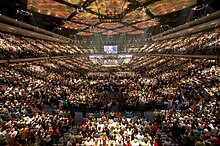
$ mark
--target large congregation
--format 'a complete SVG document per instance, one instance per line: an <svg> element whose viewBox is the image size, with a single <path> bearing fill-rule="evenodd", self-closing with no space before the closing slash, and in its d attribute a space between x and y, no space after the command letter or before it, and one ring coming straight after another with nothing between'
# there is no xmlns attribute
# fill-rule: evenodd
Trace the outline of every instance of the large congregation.
<svg viewBox="0 0 220 146"><path fill-rule="evenodd" d="M0 145L5 146L47 146L54 145L73 146L77 145L94 146L164 146L173 145L206 146L216 146L220 145L220 115L219 111L220 87L220 71L219 60L215 59L198 59L174 57L154 56L134 56L130 63L131 66L118 67L111 74L106 67L98 68L86 57L71 57L81 51L72 45L19 36L11 34L0 32L0 60L7 60L42 57L64 56L59 58L50 58L26 62L0 63ZM214 55L218 53L219 49L219 28L206 32L202 32L188 36L161 41L153 42L146 47L138 51L153 54L163 54L167 53L180 54ZM78 124L76 112L83 114L82 120ZM147 111L153 112L153 119L149 119L145 113ZM117 97L117 102L108 97L111 93L113 97ZM138 116L132 111L136 111L140 112L140 116ZM126 73L122 72L126 69Z"/></svg>
<svg viewBox="0 0 220 146"><path fill-rule="evenodd" d="M160 68L152 65L152 70L143 77L131 75L117 75L111 76L111 79L106 76L102 76L95 74L80 77L80 74L72 71L70 66L63 67L57 60L44 61L40 61L29 63L18 63L6 65L1 65L1 86L0 90L1 94L1 132L2 144L45 145L49 145L56 141L67 131L74 125L75 111L82 109L85 112L90 112L90 116L86 114L81 126L77 125L77 133L71 133L68 139L71 144L81 143L87 145L95 145L111 143L114 145L120 145L120 140L123 144L130 145L152 145L155 143L161 143L160 133L156 134L153 127L159 127L167 132L171 132L174 139L179 139L187 144L202 143L206 142L214 146L218 140L219 132L219 115L218 111L219 107L219 79L220 71L219 67L214 60L199 60L156 58L159 67L162 60L166 60L168 65ZM128 116L119 113L124 110L130 110L135 108L139 110L150 108L155 109L157 104L159 109L155 111L155 119L150 121L144 117ZM111 113L112 101L106 98L105 94L113 90L118 92L116 93L122 96L119 111L115 113ZM108 89L103 88L106 82L120 83L120 86L113 84ZM50 113L45 112L45 105L49 105L54 110ZM173 66L178 64L182 66L178 69ZM96 113L100 110L104 111L100 114ZM68 58L61 61L68 61ZM60 68L64 69L60 73ZM163 73L159 69L164 69ZM74 109L74 112L68 109ZM101 139L106 139L106 141L100 140ZM97 128L101 125L101 129Z"/></svg>

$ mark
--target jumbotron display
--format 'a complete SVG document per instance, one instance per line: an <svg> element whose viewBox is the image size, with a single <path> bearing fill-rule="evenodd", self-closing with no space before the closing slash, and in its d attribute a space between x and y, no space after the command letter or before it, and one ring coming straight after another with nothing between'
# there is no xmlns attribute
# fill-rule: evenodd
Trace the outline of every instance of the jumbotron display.
<svg viewBox="0 0 220 146"><path fill-rule="evenodd" d="M105 45L104 48L104 52L108 54L117 54L118 50L118 46L116 45Z"/></svg>

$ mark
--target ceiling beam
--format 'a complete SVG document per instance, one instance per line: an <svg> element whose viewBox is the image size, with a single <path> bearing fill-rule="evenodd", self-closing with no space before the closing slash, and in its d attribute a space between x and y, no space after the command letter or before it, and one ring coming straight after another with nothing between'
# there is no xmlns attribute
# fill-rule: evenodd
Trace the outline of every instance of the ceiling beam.
<svg viewBox="0 0 220 146"><path fill-rule="evenodd" d="M70 20L79 13L76 11L74 11L74 12L70 14L66 20Z"/></svg>
<svg viewBox="0 0 220 146"><path fill-rule="evenodd" d="M53 0L55 1L68 6L72 7L77 9L81 7L81 6L73 4L63 0ZM82 4L82 8L84 8L84 9L96 0L88 0L86 1ZM74 12L70 14L66 20L71 20L71 18L72 18L78 14L77 10L76 12L75 10Z"/></svg>
<svg viewBox="0 0 220 146"><path fill-rule="evenodd" d="M105 17L105 16L90 9L85 9L87 12L98 16L98 18Z"/></svg>
<svg viewBox="0 0 220 146"><path fill-rule="evenodd" d="M127 14L131 12L140 7L144 7L153 3L157 1L160 1L158 0L150 0L146 2L142 5L138 2L135 0L130 0L131 2L131 6L130 4L131 7L126 9L120 14L119 14L122 18ZM150 16L155 17L148 9L146 13Z"/></svg>
<svg viewBox="0 0 220 146"><path fill-rule="evenodd" d="M81 30L77 30L80 31L84 31L88 29L89 29L90 26L87 27Z"/></svg>
<svg viewBox="0 0 220 146"><path fill-rule="evenodd" d="M126 26L130 26L138 30L143 30L139 28L134 26L131 24L129 24L125 22L120 22ZM133 29L133 31L134 31L134 30ZM136 30L135 29L135 31L136 31Z"/></svg>
<svg viewBox="0 0 220 146"><path fill-rule="evenodd" d="M155 18L155 16L150 10L146 8L145 11L145 13L151 17L151 18Z"/></svg>
<svg viewBox="0 0 220 146"><path fill-rule="evenodd" d="M81 24L89 26L91 26L91 24L88 24L76 21L72 20L69 20L69 21L74 23Z"/></svg>
<svg viewBox="0 0 220 146"><path fill-rule="evenodd" d="M121 17L122 18L127 14L133 11L142 5L139 4L141 3L139 3L135 0L131 0L131 4L128 6L131 6L127 8L120 14L119 14Z"/></svg>
<svg viewBox="0 0 220 146"><path fill-rule="evenodd" d="M142 5L142 7L146 7L145 12L145 13L151 17L151 18L155 18L155 16L148 8L147 10L147 6L156 2L160 0L150 0L146 2Z"/></svg>

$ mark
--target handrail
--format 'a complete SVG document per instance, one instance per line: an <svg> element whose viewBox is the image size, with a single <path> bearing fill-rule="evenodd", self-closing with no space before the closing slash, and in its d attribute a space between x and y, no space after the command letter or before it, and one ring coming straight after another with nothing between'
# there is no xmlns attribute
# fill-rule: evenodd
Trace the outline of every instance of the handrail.
<svg viewBox="0 0 220 146"><path fill-rule="evenodd" d="M40 60L53 59L63 58L84 56L95 55L93 54L74 54L76 55L64 56L60 56L44 57L30 58L16 59L0 60L0 64L7 63L25 62L28 61L36 61ZM170 57L185 58L189 58L206 59L219 59L218 55L186 55L170 54L153 54L141 53L137 53L132 55L139 56L137 55L148 56L153 56Z"/></svg>
<svg viewBox="0 0 220 146"><path fill-rule="evenodd" d="M23 62L35 61L44 60L51 59L64 58L69 56L54 56L52 57L44 57L30 58L15 59L1 60L0 59L0 64L6 63L10 63Z"/></svg>

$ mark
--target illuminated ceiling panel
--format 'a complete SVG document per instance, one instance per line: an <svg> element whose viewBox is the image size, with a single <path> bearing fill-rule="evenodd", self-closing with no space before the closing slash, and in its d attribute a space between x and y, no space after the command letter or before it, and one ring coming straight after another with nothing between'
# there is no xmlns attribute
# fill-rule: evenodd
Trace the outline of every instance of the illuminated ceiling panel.
<svg viewBox="0 0 220 146"><path fill-rule="evenodd" d="M146 28L152 26L159 25L159 22L152 20L147 20L149 21L145 21L134 24L132 25L138 28Z"/></svg>
<svg viewBox="0 0 220 146"><path fill-rule="evenodd" d="M130 26L126 27L127 26L120 28L114 30L120 33L126 33L127 32L136 30L136 29Z"/></svg>
<svg viewBox="0 0 220 146"><path fill-rule="evenodd" d="M98 16L90 13L84 12L80 12L82 13L79 13L74 17L71 19L72 21L81 22L82 23L89 24L93 25L99 22Z"/></svg>
<svg viewBox="0 0 220 146"><path fill-rule="evenodd" d="M50 15L55 17L62 18L66 19L74 10L75 12L75 8L62 4L58 2L56 2L52 0L28 0L27 9L33 11L47 15Z"/></svg>
<svg viewBox="0 0 220 146"><path fill-rule="evenodd" d="M158 19L153 19L153 18L176 11L195 5L197 2L197 0L157 0L159 1L149 0L28 0L28 10L34 11L39 13L56 17L64 19L67 23L58 27L63 27L80 31L84 30L84 32L79 32L76 34L89 35L92 33L98 33L102 34L111 35L123 33L132 34L138 34L149 27L159 25ZM96 30L91 30L92 27L97 28ZM102 21L104 20L110 20L108 21Z"/></svg>
<svg viewBox="0 0 220 146"><path fill-rule="evenodd" d="M102 15L107 15L105 16L109 15L114 16L121 13L127 8L130 3L126 0L95 0L91 5L87 7L89 9L93 11Z"/></svg>
<svg viewBox="0 0 220 146"><path fill-rule="evenodd" d="M107 30L95 27L90 27L89 30L90 32L95 33L101 33L106 31Z"/></svg>
<svg viewBox="0 0 220 146"><path fill-rule="evenodd" d="M62 26L62 27L71 29L80 30L84 29L88 27L87 25L81 24L71 22L67 22L63 25Z"/></svg>
<svg viewBox="0 0 220 146"><path fill-rule="evenodd" d="M97 26L108 29L113 29L123 26L123 24L116 22L114 23L102 23Z"/></svg>
<svg viewBox="0 0 220 146"><path fill-rule="evenodd" d="M162 0L158 1L154 3L147 6L147 10L148 9L155 15L162 15L173 12L178 11L191 6L196 4L197 2L197 0Z"/></svg>
<svg viewBox="0 0 220 146"><path fill-rule="evenodd" d="M107 32L103 32L102 34L107 35L115 35L120 33L113 31L105 31Z"/></svg>
<svg viewBox="0 0 220 146"><path fill-rule="evenodd" d="M148 1L146 0L135 0L141 4L143 4Z"/></svg>
<svg viewBox="0 0 220 146"><path fill-rule="evenodd" d="M62 0L64 1L72 4L77 5L83 4L86 0Z"/></svg>
<svg viewBox="0 0 220 146"><path fill-rule="evenodd" d="M151 17L147 15L144 11L140 10L136 10L132 11L131 13L129 13L123 18L122 22L132 23L133 22L142 21L150 19Z"/></svg>

